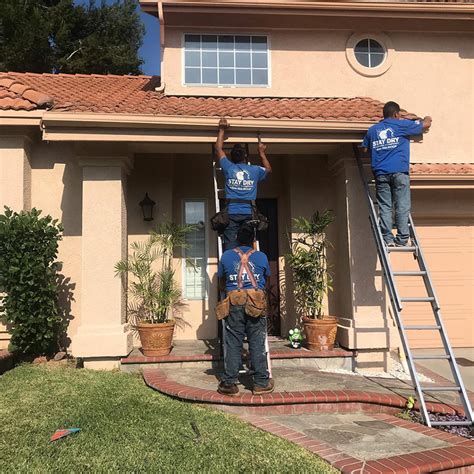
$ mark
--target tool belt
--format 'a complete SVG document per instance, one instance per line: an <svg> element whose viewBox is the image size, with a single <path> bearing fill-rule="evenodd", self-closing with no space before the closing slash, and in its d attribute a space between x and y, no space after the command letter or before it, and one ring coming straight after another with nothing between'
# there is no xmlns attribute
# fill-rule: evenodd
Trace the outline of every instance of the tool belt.
<svg viewBox="0 0 474 474"><path fill-rule="evenodd" d="M212 229L222 235L229 224L229 217L228 208L229 204L233 203L237 203L246 204L250 205L252 209L252 220L256 223L256 227L257 231L265 231L268 227L268 220L258 209L254 200L234 199L224 199L225 203L222 210L214 215L210 220Z"/></svg>
<svg viewBox="0 0 474 474"><path fill-rule="evenodd" d="M266 315L267 311L267 298L264 290L256 289L248 289L244 290L235 290L229 291L227 295L223 300L219 301L216 307L216 315L218 320L224 319L230 315L230 306L245 306L244 311L248 316L257 318Z"/></svg>
<svg viewBox="0 0 474 474"><path fill-rule="evenodd" d="M266 294L264 290L259 289L254 275L248 263L250 256L256 251L252 249L244 254L238 247L234 251L240 255L240 264L238 274L237 283L238 289L229 291L226 297L217 304L216 311L217 320L224 319L230 314L230 305L235 306L244 306L244 311L248 316L257 318L266 315L267 311L267 301ZM253 287L252 289L243 289L242 275L245 269Z"/></svg>

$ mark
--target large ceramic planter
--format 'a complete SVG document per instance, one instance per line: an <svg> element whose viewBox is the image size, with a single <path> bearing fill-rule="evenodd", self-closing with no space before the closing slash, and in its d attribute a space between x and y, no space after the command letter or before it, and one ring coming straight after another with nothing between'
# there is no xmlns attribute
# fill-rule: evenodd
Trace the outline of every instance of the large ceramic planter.
<svg viewBox="0 0 474 474"><path fill-rule="evenodd" d="M335 342L337 330L337 318L330 316L324 316L323 319L317 319L303 318L303 323L306 339L307 349L314 351L323 351L332 350Z"/></svg>
<svg viewBox="0 0 474 474"><path fill-rule="evenodd" d="M162 356L167 355L171 352L175 322L174 320L169 322L155 324L143 323L139 323L136 327L139 333L143 354L146 356Z"/></svg>

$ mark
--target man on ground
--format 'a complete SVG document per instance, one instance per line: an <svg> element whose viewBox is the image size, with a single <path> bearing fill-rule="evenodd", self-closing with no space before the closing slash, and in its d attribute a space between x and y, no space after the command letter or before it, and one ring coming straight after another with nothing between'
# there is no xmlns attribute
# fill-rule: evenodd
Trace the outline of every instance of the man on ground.
<svg viewBox="0 0 474 474"><path fill-rule="evenodd" d="M388 247L407 246L409 238L409 217L411 205L409 172L410 160L410 136L418 135L428 131L433 120L428 116L421 120L414 121L401 118L400 107L397 103L390 101L384 105L383 112L384 120L370 127L361 146L366 153L370 149L372 170L374 174L376 183L376 195L379 208L380 225L383 238ZM395 223L398 230L395 239L392 233L392 205L395 210Z"/></svg>
<svg viewBox="0 0 474 474"><path fill-rule="evenodd" d="M253 393L259 395L272 392L274 388L274 382L269 377L269 371L266 350L267 327L265 286L270 273L269 263L267 257L263 252L255 251L252 247L254 239L254 229L250 224L244 223L240 228L237 235L238 245L235 249L225 251L218 266L219 287L224 288L230 301L229 313L224 320L224 373L218 387L218 393L234 396L239 394L239 390L236 384L238 378L239 370L242 365L242 348L245 335L248 341L251 365L254 372L253 377Z"/></svg>
<svg viewBox="0 0 474 474"><path fill-rule="evenodd" d="M259 155L263 166L251 165L247 164L247 154L243 145L239 144L234 145L231 151L230 161L224 152L223 147L225 130L229 127L227 120L223 118L219 123L219 129L215 149L216 154L225 177L225 195L228 202L228 207L229 223L223 235L223 244L224 250L234 249L237 245L237 234L238 230L243 223L250 221L253 217L252 201L256 200L258 183L266 178L266 176L272 172L272 168L265 154L266 147L263 143L259 143Z"/></svg>

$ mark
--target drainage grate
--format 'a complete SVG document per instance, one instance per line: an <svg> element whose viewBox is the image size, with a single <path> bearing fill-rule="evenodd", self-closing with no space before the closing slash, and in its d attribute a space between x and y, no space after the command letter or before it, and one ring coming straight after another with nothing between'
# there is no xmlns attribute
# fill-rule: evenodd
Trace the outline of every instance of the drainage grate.
<svg viewBox="0 0 474 474"><path fill-rule="evenodd" d="M462 358L456 358L456 361L458 365L465 367L473 367L474 365L474 361L471 360L466 358L460 357Z"/></svg>

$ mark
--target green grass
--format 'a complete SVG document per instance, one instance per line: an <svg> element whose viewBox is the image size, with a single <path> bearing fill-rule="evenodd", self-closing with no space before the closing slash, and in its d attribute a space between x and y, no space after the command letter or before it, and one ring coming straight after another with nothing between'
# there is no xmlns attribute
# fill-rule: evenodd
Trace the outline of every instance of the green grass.
<svg viewBox="0 0 474 474"><path fill-rule="evenodd" d="M0 377L0 472L173 472L194 473L261 472L276 473L293 472L324 473L337 472L318 457L290 443L254 428L231 416L212 410L170 399L146 387L139 376L114 372L103 372L65 368L52 368L45 366L22 365ZM81 432L55 442L48 441L57 428L80 427ZM195 423L201 435L197 437L190 423Z"/></svg>

